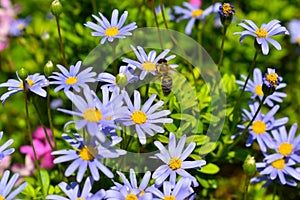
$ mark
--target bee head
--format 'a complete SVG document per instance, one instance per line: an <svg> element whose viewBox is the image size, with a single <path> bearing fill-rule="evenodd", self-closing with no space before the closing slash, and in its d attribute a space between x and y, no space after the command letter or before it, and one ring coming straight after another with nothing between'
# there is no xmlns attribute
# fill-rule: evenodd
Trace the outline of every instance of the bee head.
<svg viewBox="0 0 300 200"><path fill-rule="evenodd" d="M157 63L159 64L163 63L167 63L167 60L164 58L160 58L162 59L159 59Z"/></svg>

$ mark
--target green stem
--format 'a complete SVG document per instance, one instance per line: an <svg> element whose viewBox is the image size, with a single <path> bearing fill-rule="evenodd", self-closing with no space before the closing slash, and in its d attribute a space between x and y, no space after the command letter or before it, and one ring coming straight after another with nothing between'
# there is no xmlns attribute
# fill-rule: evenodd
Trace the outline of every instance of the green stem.
<svg viewBox="0 0 300 200"><path fill-rule="evenodd" d="M28 100L26 88L26 81L23 81L23 86L24 90L23 95L24 93L25 110L26 114L27 132L33 151L34 155L34 160L35 166L37 170L39 175L38 178L41 185L42 191L44 191L43 186L42 178L41 176L39 164L38 160L37 155L33 141L33 139L31 129L29 114L28 107Z"/></svg>
<svg viewBox="0 0 300 200"><path fill-rule="evenodd" d="M48 118L50 129L52 133L54 145L54 148L56 148L56 141L54 133L54 130L52 117L50 105L50 87L47 87L47 112Z"/></svg>
<svg viewBox="0 0 300 200"><path fill-rule="evenodd" d="M64 47L62 42L62 38L61 33L60 24L59 17L56 17L56 21L58 34L59 38L59 43L60 49L63 59L64 66L68 68L65 54Z"/></svg>
<svg viewBox="0 0 300 200"><path fill-rule="evenodd" d="M113 68L113 72L112 70L113 75L117 76L118 72L118 69L116 61L116 51L117 41L114 41L112 44L112 50L113 64L112 62Z"/></svg>
<svg viewBox="0 0 300 200"><path fill-rule="evenodd" d="M273 195L272 200L275 200L276 199L276 195L277 185L275 182L273 190Z"/></svg>
<svg viewBox="0 0 300 200"><path fill-rule="evenodd" d="M250 184L250 178L247 174L246 176L246 179L244 189L244 193L243 200L247 200L248 189Z"/></svg>
<svg viewBox="0 0 300 200"><path fill-rule="evenodd" d="M239 96L237 101L236 102L238 103L236 103L232 112L230 115L235 113L236 109L237 109L240 102L242 96L245 90L247 84L250 78L250 76L256 63L257 58L258 54L258 50L256 50L252 63L248 70L248 75L246 79L245 84L244 84L241 92Z"/></svg>
<svg viewBox="0 0 300 200"><path fill-rule="evenodd" d="M226 34L227 28L227 26L224 26L222 41L221 45L220 54L219 60L218 63L218 70L220 70L222 64L224 51L224 46Z"/></svg>
<svg viewBox="0 0 300 200"><path fill-rule="evenodd" d="M151 3L152 10L154 17L158 33L159 40L161 48L162 50L163 48L163 44L161 36L161 34L158 21L157 16L155 10L155 6L154 1L156 0L151 0L150 5Z"/></svg>

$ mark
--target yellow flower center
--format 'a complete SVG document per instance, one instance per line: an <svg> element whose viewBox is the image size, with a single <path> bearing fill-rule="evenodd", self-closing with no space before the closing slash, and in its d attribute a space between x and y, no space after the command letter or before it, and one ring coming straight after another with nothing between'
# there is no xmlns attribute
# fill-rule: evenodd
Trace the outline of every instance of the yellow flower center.
<svg viewBox="0 0 300 200"><path fill-rule="evenodd" d="M75 85L73 84L77 83L77 78L73 76L69 77L65 80L65 82L66 84L71 85Z"/></svg>
<svg viewBox="0 0 300 200"><path fill-rule="evenodd" d="M202 9L198 9L193 11L192 12L192 17L194 17L194 18L198 17L202 15L203 11Z"/></svg>
<svg viewBox="0 0 300 200"><path fill-rule="evenodd" d="M255 87L255 93L259 96L263 96L264 94L262 90L262 85L259 85Z"/></svg>
<svg viewBox="0 0 300 200"><path fill-rule="evenodd" d="M30 88L35 84L34 81L30 80L32 79L27 78L26 81L28 84Z"/></svg>
<svg viewBox="0 0 300 200"><path fill-rule="evenodd" d="M182 162L179 158L174 157L172 158L171 158L168 165L172 170L176 170L181 168Z"/></svg>
<svg viewBox="0 0 300 200"><path fill-rule="evenodd" d="M266 129L266 124L262 121L258 120L254 122L253 122L252 126L252 130L257 134L261 134L265 133Z"/></svg>
<svg viewBox="0 0 300 200"><path fill-rule="evenodd" d="M18 27L19 30L24 30L25 29L25 25L23 24L19 24Z"/></svg>
<svg viewBox="0 0 300 200"><path fill-rule="evenodd" d="M256 35L260 38L266 38L268 33L268 31L263 28L258 28L255 32Z"/></svg>
<svg viewBox="0 0 300 200"><path fill-rule="evenodd" d="M231 11L232 11L232 8L229 3L224 3L222 7L222 9L223 13L227 16L229 16Z"/></svg>
<svg viewBox="0 0 300 200"><path fill-rule="evenodd" d="M2 196L0 195L0 200L7 200Z"/></svg>
<svg viewBox="0 0 300 200"><path fill-rule="evenodd" d="M106 29L105 34L107 36L111 37L116 36L119 32L118 28L116 27L110 27Z"/></svg>
<svg viewBox="0 0 300 200"><path fill-rule="evenodd" d="M75 200L87 200L84 198L78 198Z"/></svg>
<svg viewBox="0 0 300 200"><path fill-rule="evenodd" d="M138 200L138 197L134 194L130 194L126 195L126 196L125 200Z"/></svg>
<svg viewBox="0 0 300 200"><path fill-rule="evenodd" d="M286 156L292 153L293 145L289 143L282 143L279 147L278 149L279 153L285 156Z"/></svg>
<svg viewBox="0 0 300 200"><path fill-rule="evenodd" d="M271 73L266 76L266 80L274 86L272 87L276 87L277 86L278 78L276 74L275 73Z"/></svg>
<svg viewBox="0 0 300 200"><path fill-rule="evenodd" d="M175 197L171 195L170 196L166 196L162 199L165 200L176 200L176 197Z"/></svg>
<svg viewBox="0 0 300 200"><path fill-rule="evenodd" d="M94 159L97 154L97 150L91 146L89 144L88 146L84 146L79 152L79 157L84 160L89 161Z"/></svg>
<svg viewBox="0 0 300 200"><path fill-rule="evenodd" d="M147 115L143 112L139 110L136 110L136 112L135 110L131 116L131 120L136 124L143 124L145 123L147 119Z"/></svg>
<svg viewBox="0 0 300 200"><path fill-rule="evenodd" d="M300 37L297 38L297 43L300 44Z"/></svg>
<svg viewBox="0 0 300 200"><path fill-rule="evenodd" d="M270 164L275 168L280 170L284 169L285 165L285 163L284 159L279 159L275 161Z"/></svg>
<svg viewBox="0 0 300 200"><path fill-rule="evenodd" d="M19 87L20 89L24 89L23 85L23 81L20 81ZM1 199L0 198L0 200L1 200Z"/></svg>
<svg viewBox="0 0 300 200"><path fill-rule="evenodd" d="M144 62L142 65L143 69L147 71L152 71L156 70L156 65L154 63L148 62Z"/></svg>
<svg viewBox="0 0 300 200"><path fill-rule="evenodd" d="M83 114L83 118L87 121L92 122L97 122L101 120L102 118L102 113L100 112L101 111L95 108L89 108L85 110Z"/></svg>

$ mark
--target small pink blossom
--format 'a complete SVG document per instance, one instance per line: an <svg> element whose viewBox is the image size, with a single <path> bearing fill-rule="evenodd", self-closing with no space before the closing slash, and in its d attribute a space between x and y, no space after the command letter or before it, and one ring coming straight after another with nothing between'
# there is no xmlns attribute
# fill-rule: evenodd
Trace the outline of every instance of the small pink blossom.
<svg viewBox="0 0 300 200"><path fill-rule="evenodd" d="M190 0L190 3L192 6L199 7L202 5L202 0Z"/></svg>

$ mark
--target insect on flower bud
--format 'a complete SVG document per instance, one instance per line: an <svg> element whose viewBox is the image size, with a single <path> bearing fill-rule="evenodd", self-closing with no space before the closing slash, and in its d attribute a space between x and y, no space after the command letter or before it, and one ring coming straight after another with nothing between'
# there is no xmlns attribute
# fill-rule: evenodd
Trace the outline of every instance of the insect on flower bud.
<svg viewBox="0 0 300 200"><path fill-rule="evenodd" d="M47 77L51 75L53 71L54 67L52 61L49 61L45 64L44 69L44 73Z"/></svg>
<svg viewBox="0 0 300 200"><path fill-rule="evenodd" d="M22 69L18 70L18 76L24 81L28 76L28 71L24 68L20 68Z"/></svg>
<svg viewBox="0 0 300 200"><path fill-rule="evenodd" d="M252 177L255 175L256 171L256 162L254 157L252 156L247 156L247 157L244 162L243 167L243 169L246 175Z"/></svg>
<svg viewBox="0 0 300 200"><path fill-rule="evenodd" d="M62 13L62 5L59 0L56 0L52 1L50 8L52 14L57 17Z"/></svg>

